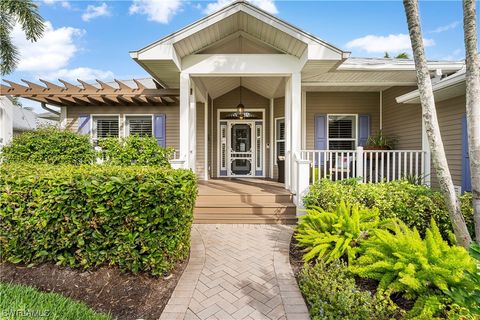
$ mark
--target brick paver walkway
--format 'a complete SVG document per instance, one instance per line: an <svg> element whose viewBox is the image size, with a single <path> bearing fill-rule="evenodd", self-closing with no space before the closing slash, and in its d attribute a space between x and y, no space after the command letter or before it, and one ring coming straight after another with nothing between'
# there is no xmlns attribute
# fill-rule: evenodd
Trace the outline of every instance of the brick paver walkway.
<svg viewBox="0 0 480 320"><path fill-rule="evenodd" d="M279 319L300 320L309 319L308 311L297 285L289 263L289 244L292 233L291 227L280 225L194 225L192 232L192 244L190 261L160 319L217 319L222 320L235 319L274 320Z"/></svg>

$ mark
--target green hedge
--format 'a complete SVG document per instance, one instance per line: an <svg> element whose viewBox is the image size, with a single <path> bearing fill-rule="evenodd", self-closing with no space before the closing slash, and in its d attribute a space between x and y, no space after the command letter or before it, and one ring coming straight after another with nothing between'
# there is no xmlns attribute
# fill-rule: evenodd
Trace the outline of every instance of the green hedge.
<svg viewBox="0 0 480 320"><path fill-rule="evenodd" d="M304 200L305 207L317 206L328 211L334 210L338 202L357 203L369 208L378 208L382 219L396 217L403 221L410 227L415 227L423 235L430 224L432 218L436 221L443 235L447 235L452 229L444 199L441 193L426 186L412 184L406 181L394 181L385 183L367 184L361 184L352 179L336 182L326 179L322 179L311 186L309 191ZM473 214L471 194L467 193L461 197L463 213L471 233L473 233Z"/></svg>
<svg viewBox="0 0 480 320"><path fill-rule="evenodd" d="M106 264L115 265L132 272L145 271L155 275L169 271L176 263L188 256L192 214L197 192L196 176L190 171L154 167L76 166L49 166L7 165L0 166L0 241L2 258L13 263L37 263L51 261L61 265L86 268Z"/></svg>
<svg viewBox="0 0 480 320"><path fill-rule="evenodd" d="M62 130L54 128L44 128L29 132L26 132L14 137L10 144L2 148L2 152L1 156L5 162L13 163L18 162L42 163L55 164L91 164L95 157L95 153L90 142L90 137L86 135L82 135L66 130Z"/></svg>

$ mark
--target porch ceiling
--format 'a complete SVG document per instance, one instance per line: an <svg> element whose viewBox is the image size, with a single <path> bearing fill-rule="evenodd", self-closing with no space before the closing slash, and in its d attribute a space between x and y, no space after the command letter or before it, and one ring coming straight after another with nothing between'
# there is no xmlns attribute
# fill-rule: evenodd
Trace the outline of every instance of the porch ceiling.
<svg viewBox="0 0 480 320"><path fill-rule="evenodd" d="M283 77L241 77L241 84L242 86L267 98L275 98L284 96L285 92L285 83ZM240 77L200 77L195 80L201 81L211 97L214 99L240 86Z"/></svg>

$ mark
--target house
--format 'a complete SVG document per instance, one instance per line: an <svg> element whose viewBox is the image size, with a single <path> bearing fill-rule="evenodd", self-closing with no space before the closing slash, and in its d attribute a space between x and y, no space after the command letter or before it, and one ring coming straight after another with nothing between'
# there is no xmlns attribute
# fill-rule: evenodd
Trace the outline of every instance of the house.
<svg viewBox="0 0 480 320"><path fill-rule="evenodd" d="M427 185L432 181L428 144L421 120L421 112L415 97L416 81L414 61L406 59L375 59L351 57L349 53L244 1L238 1L139 50L130 52L130 56L152 77L147 79L90 83L79 80L80 86L63 81L61 86L41 80L46 86L27 82L27 86L10 83L10 87L2 86L2 93L17 95L61 107L61 126L92 136L93 141L108 135L146 134L155 136L160 144L175 147L174 166L193 169L209 191L199 203L216 202L214 198L229 188L231 194L254 191L256 195L279 192L284 201L301 205L301 197L310 183L321 177L336 179L358 177L367 183L418 175ZM459 96L442 100L445 111L440 107L440 120L446 134L451 134L447 126L461 128L461 115L464 111L464 89ZM444 61L429 61L428 65L433 79L441 86L464 67L464 62ZM395 150L379 150L363 149L369 137L380 130L399 139ZM446 145L454 162L451 167L459 186L465 174L457 167L461 165L460 135L453 135ZM251 197L246 197L253 208L248 213L273 215L291 210L289 206L279 210L279 206L257 209ZM283 168L283 186L262 185L267 177L276 180L279 175L279 168ZM228 186L223 178L249 178L242 187ZM232 204L214 207L205 205L202 210L223 221L211 212L223 212ZM277 198L265 198L262 203L275 202ZM438 95L445 97L439 88Z"/></svg>
<svg viewBox="0 0 480 320"><path fill-rule="evenodd" d="M43 115L34 113L31 109L21 107L13 103L9 96L0 96L0 147L7 144L11 141L12 137L26 131L31 131L41 127L58 125L58 120L55 120L55 115L50 115L50 118L45 118L46 114Z"/></svg>

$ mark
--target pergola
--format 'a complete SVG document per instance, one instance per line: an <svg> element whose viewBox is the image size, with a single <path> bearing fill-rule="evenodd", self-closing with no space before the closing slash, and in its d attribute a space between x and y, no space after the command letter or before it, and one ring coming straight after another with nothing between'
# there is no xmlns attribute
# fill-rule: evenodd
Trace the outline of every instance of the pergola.
<svg viewBox="0 0 480 320"><path fill-rule="evenodd" d="M72 106L76 105L87 106L112 106L167 105L178 104L179 98L179 89L163 89L155 82L156 88L148 88L139 80L133 79L136 87L129 86L124 82L114 79L115 83L107 83L96 79L97 84L93 84L80 80L76 80L82 85L75 85L64 80L59 79L63 86L58 85L42 79L39 79L45 86L21 79L27 86L8 80L2 80L10 86L0 85L0 91L1 95L7 95L25 98L45 104L56 106Z"/></svg>

